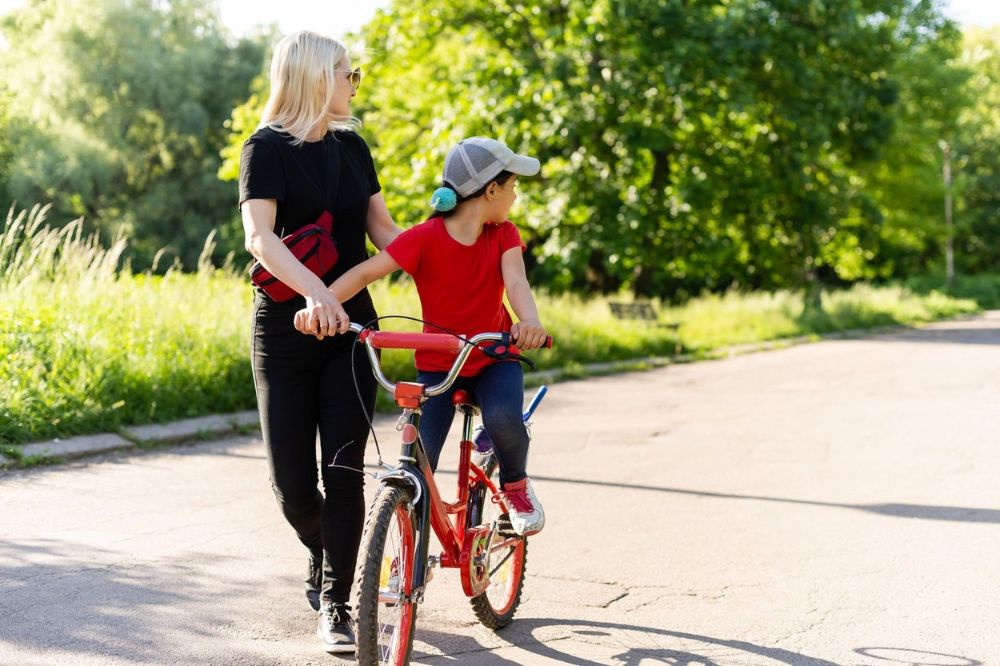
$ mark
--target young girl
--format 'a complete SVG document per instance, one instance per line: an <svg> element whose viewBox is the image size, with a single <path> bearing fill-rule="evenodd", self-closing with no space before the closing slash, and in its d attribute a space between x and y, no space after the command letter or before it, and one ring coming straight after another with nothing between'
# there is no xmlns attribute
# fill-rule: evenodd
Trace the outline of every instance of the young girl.
<svg viewBox="0 0 1000 666"><path fill-rule="evenodd" d="M539 160L516 154L499 141L477 137L463 140L446 155L443 186L434 192L431 203L436 212L429 219L401 233L383 251L349 270L329 287L336 300L343 302L372 282L401 268L413 277L421 301L425 332L441 332L440 327L469 336L482 332L510 330L520 350L542 347L547 337L526 278L521 238L507 215L516 198L515 185L518 177L538 174ZM523 401L523 372L519 362L492 360L479 350L473 350L452 389L425 402L420 423L420 435L433 470L456 411L450 399L454 390L465 389L476 396L485 426L498 457L501 483L515 532L526 536L539 532L545 523L543 511L525 472L529 438L521 416ZM419 383L432 386L443 380L455 357L454 353L418 350L415 355ZM297 311L294 325L299 331L321 337L323 332L309 308ZM519 322L515 324L502 301L504 290ZM339 332L347 331L347 316L338 312Z"/></svg>

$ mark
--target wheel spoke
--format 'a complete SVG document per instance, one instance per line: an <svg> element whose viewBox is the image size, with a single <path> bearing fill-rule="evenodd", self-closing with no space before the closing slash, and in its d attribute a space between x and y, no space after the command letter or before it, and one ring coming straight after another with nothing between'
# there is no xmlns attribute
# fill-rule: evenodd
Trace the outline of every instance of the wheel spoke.
<svg viewBox="0 0 1000 666"><path fill-rule="evenodd" d="M523 572L526 543L524 539L512 535L505 507L492 501L494 493L485 487L481 499L477 499L480 509L478 515L480 524L492 526L493 531L482 559L482 564L488 573L489 584L484 594L473 598L472 603L481 622L488 627L495 629L508 623L519 601ZM495 486L499 488L498 469L495 462L487 462L483 468Z"/></svg>
<svg viewBox="0 0 1000 666"><path fill-rule="evenodd" d="M518 544L520 542L520 538L514 537L516 538L507 538L500 542L492 544L490 548L491 552L494 552L506 548L515 548Z"/></svg>
<svg viewBox="0 0 1000 666"><path fill-rule="evenodd" d="M511 547L506 554L489 573L489 576L492 578L501 567L511 558L517 548ZM491 549L491 554L496 550Z"/></svg>

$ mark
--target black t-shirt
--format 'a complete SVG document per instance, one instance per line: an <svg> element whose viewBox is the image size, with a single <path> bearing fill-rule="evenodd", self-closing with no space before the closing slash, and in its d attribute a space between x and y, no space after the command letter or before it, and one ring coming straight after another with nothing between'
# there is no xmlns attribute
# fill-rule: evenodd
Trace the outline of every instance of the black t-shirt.
<svg viewBox="0 0 1000 666"><path fill-rule="evenodd" d="M350 131L331 131L320 141L292 145L292 135L264 127L256 131L244 144L241 155L239 186L239 206L249 199L276 199L277 209L274 232L280 237L315 221L327 209L333 214L333 237L337 245L339 258L334 268L322 278L327 286L345 272L367 258L365 242L367 214L370 197L381 190L369 148L360 136ZM366 289L344 305L352 319L370 314L367 310L351 312L367 301L370 311L370 298ZM303 307L303 298L297 297L286 303L289 309ZM259 290L258 297L266 298Z"/></svg>

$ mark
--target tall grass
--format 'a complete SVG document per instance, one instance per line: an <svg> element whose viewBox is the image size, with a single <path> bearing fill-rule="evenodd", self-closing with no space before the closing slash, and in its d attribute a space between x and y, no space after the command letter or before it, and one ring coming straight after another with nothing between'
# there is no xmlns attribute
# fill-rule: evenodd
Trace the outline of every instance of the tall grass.
<svg viewBox="0 0 1000 666"><path fill-rule="evenodd" d="M251 290L242 271L210 266L211 237L196 272L184 273L176 265L163 275L133 274L122 258L128 246L123 238L104 248L95 234L85 235L80 220L58 230L45 225L46 208L8 214L0 236L0 445L118 429L122 426L251 408L255 405L249 360ZM891 323L909 324L976 311L976 300L951 297L932 287L858 285L851 289L823 294L823 310L803 315L801 294L793 292L709 295L675 308L656 303L662 322L679 323L678 332L653 322L618 320L609 312L608 299L537 294L542 319L557 342L553 350L533 353L541 369L571 369L593 362L672 354L678 337L684 348L697 354L728 345ZM418 298L410 280L373 284L372 295L380 313L419 316ZM392 349L382 356L387 376L407 380L415 375L410 354ZM383 320L383 329L418 330L415 321ZM975 284L980 294L1000 293L1000 278Z"/></svg>
<svg viewBox="0 0 1000 666"><path fill-rule="evenodd" d="M49 207L36 205L29 210L22 210L15 215L13 206L8 212L0 239L0 288L6 293L17 288L42 283L56 283L71 279L84 286L115 279L126 244L125 239L119 238L108 248L103 248L96 233L84 237L82 219L77 219L60 229L44 226Z"/></svg>
<svg viewBox="0 0 1000 666"><path fill-rule="evenodd" d="M954 298L933 290L922 295L900 285L877 286L858 284L847 290L823 292L821 309L804 312L802 293L783 291L771 293L729 293L721 295L706 295L669 311L668 316L682 324L678 332L683 345L693 351L706 351L723 346L895 324L915 324L977 311L979 307L975 300Z"/></svg>
<svg viewBox="0 0 1000 666"><path fill-rule="evenodd" d="M84 235L79 220L60 230L44 227L46 208L8 215L0 241L0 442L21 442L35 439L117 429L124 425L236 410L253 406L253 390L247 357L250 292L235 276L204 266L193 275L170 269L164 276L134 275L120 262L126 243L121 239L105 250L95 235Z"/></svg>

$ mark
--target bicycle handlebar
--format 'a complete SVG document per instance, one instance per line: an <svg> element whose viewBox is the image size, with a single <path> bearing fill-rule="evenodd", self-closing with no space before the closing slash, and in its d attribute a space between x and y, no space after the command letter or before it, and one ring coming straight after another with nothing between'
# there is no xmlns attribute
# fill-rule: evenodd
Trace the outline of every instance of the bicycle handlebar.
<svg viewBox="0 0 1000 666"><path fill-rule="evenodd" d="M466 345L463 340L453 335L436 333L414 333L382 331L369 329L364 341L370 341L374 347L383 349L387 348L459 352Z"/></svg>
<svg viewBox="0 0 1000 666"><path fill-rule="evenodd" d="M375 350L386 348L445 351L454 352L458 354L451 368L442 382L425 390L426 396L436 396L448 390L454 382L472 350L483 342L500 342L509 337L510 333L498 332L487 332L478 334L467 339L448 334L436 333L412 333L381 331L367 328L352 321L348 329L358 334L359 340L365 344L376 380L389 392L395 393L396 384L388 380L382 371L379 358ZM552 338L550 335L543 346L552 347Z"/></svg>

